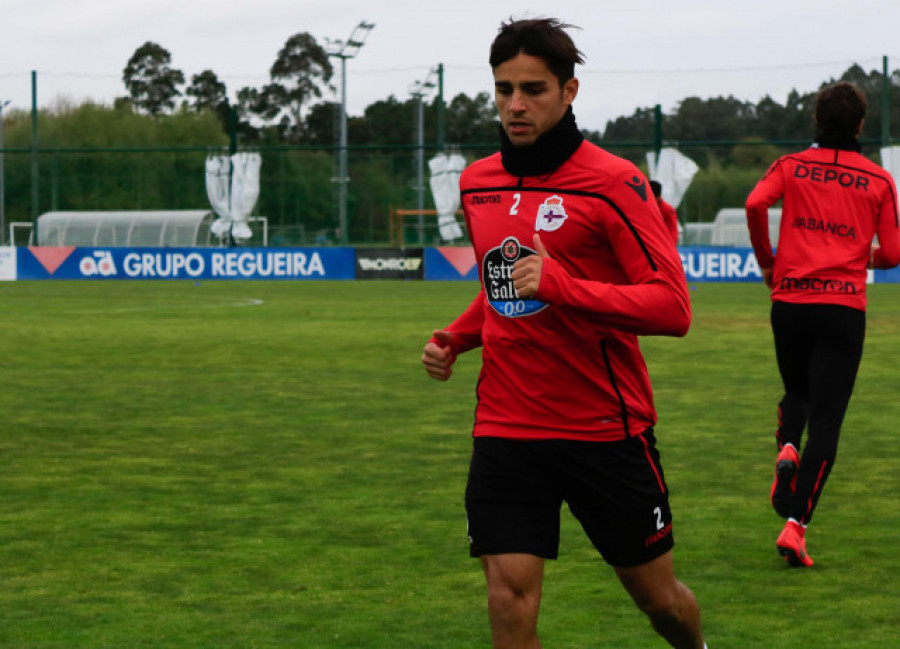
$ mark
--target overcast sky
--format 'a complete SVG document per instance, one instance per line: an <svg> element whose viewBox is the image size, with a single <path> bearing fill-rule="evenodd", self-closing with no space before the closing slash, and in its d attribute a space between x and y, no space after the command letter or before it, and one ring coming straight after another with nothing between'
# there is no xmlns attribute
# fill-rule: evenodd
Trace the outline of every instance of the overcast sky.
<svg viewBox="0 0 900 649"><path fill-rule="evenodd" d="M77 102L88 99L105 104L126 93L120 75L132 53L147 40L159 43L172 54L172 65L189 77L210 68L226 83L231 98L243 86L260 86L268 82L268 70L288 37L307 31L324 45L326 39L346 39L361 20L376 24L357 57L347 62L347 113L359 116L367 105L390 96L406 99L414 82L425 80L434 66L444 64L444 98L493 90L486 54L500 21L509 17L553 16L581 27L571 33L587 60L577 71L582 87L574 107L580 127L602 130L610 119L656 104L671 112L683 97L733 96L754 102L767 94L782 104L791 88L804 92L816 90L820 82L838 76L853 63L881 71L883 55L889 57L890 70L900 68L900 0L642 0L555 0L510 2L503 0L129 0L2 0L2 37L0 41L0 102L11 100L10 109L31 107L31 70L37 70L39 106L51 105L61 97Z"/></svg>

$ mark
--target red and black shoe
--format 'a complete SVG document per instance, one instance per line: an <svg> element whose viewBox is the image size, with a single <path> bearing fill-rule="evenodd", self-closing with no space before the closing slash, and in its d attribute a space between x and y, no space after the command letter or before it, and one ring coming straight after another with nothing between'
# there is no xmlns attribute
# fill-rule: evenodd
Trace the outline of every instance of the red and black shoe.
<svg viewBox="0 0 900 649"><path fill-rule="evenodd" d="M770 500L776 512L783 518L789 518L794 493L796 488L797 475L800 459L797 451L793 444L785 444L781 449L776 459L775 475L770 495Z"/></svg>
<svg viewBox="0 0 900 649"><path fill-rule="evenodd" d="M785 525L776 542L777 549L779 553L791 567L809 567L814 564L813 560L809 556L806 550L805 541L805 536L806 528L795 521L789 520Z"/></svg>

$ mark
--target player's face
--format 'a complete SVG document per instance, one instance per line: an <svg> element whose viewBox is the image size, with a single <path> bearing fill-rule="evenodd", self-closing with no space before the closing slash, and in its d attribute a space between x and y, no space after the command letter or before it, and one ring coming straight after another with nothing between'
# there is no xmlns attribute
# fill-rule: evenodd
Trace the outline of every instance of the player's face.
<svg viewBox="0 0 900 649"><path fill-rule="evenodd" d="M569 79L561 88L557 77L552 73L543 59L523 53L498 65L493 71L495 83L495 100L502 125L513 146L530 146L542 134L557 124L562 118L577 94L578 79Z"/></svg>

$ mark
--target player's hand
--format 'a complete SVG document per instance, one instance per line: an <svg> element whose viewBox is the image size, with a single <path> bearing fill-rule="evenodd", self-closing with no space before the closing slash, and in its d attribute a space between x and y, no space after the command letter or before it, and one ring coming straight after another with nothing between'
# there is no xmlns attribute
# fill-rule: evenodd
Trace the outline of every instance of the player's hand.
<svg viewBox="0 0 900 649"><path fill-rule="evenodd" d="M764 282L769 289L773 288L773 267L767 267L765 268L760 268L762 276Z"/></svg>
<svg viewBox="0 0 900 649"><path fill-rule="evenodd" d="M880 248L880 246L873 244L871 248L868 262L866 267L870 269L875 269L875 259L876 253Z"/></svg>
<svg viewBox="0 0 900 649"><path fill-rule="evenodd" d="M432 378L443 381L448 380L452 373L452 366L456 359L456 356L452 349L451 344L453 337L451 333L436 329L433 333L433 338L438 342L430 341L425 345L421 359L426 371Z"/></svg>
<svg viewBox="0 0 900 649"><path fill-rule="evenodd" d="M537 294L540 283L544 258L548 258L549 254L542 243L538 234L534 234L533 243L537 254L521 258L515 262L511 275L517 295L522 298L531 298Z"/></svg>

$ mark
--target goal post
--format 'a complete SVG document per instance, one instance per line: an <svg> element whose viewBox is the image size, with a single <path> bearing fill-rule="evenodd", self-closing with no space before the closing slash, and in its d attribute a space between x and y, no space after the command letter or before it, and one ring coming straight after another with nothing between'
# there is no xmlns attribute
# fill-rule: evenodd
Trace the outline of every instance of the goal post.
<svg viewBox="0 0 900 649"><path fill-rule="evenodd" d="M9 238L8 245L13 246L30 246L33 242L33 222L26 222L14 221L9 223ZM24 231L23 234L17 237L17 231Z"/></svg>
<svg viewBox="0 0 900 649"><path fill-rule="evenodd" d="M418 217L432 217L428 222L423 225L422 241L425 241L424 231L429 228L438 229L437 218L438 214L437 210L397 209L392 209L390 213L389 226L389 233L390 245L393 247L404 247L405 243L404 230L409 225L414 225L410 222L412 217L416 217L415 228L419 228ZM461 217L464 213L458 209L455 214L457 217ZM464 221L459 224L464 228Z"/></svg>

